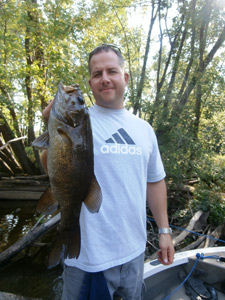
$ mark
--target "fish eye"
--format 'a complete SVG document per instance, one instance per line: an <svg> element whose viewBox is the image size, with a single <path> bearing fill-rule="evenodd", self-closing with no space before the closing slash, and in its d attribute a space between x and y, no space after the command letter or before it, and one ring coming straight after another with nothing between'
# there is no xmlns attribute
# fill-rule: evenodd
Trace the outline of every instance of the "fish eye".
<svg viewBox="0 0 225 300"><path fill-rule="evenodd" d="M79 100L80 104L84 104L85 103L82 97L80 96L78 96L78 102Z"/></svg>
<svg viewBox="0 0 225 300"><path fill-rule="evenodd" d="M71 104L74 105L75 105L75 101L71 101Z"/></svg>

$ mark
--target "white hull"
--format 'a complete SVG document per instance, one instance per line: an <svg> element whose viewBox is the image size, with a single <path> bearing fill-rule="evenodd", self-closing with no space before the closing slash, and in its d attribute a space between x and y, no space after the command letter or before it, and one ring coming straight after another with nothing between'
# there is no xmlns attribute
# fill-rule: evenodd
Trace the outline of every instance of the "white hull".
<svg viewBox="0 0 225 300"><path fill-rule="evenodd" d="M161 300L168 296L184 281L180 279L179 274L187 274L191 271L196 259L196 253L204 254L204 256L217 255L225 257L225 247L215 247L209 248L199 249L177 253L175 255L173 265L166 266L159 264L157 260L146 262L144 266L144 278L146 286L146 292L144 300ZM198 278L211 285L217 289L218 300L225 300L225 294L220 291L224 291L222 288L222 282L225 286L225 262L217 261L214 259L199 259L195 269L192 275L194 276L198 275ZM184 285L178 291L169 298L171 300L181 300L192 299L186 295Z"/></svg>

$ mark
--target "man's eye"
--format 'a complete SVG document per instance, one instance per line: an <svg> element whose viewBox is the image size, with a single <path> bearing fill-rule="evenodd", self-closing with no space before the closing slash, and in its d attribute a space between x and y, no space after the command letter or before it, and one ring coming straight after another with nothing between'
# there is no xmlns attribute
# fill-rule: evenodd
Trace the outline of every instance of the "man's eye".
<svg viewBox="0 0 225 300"><path fill-rule="evenodd" d="M100 76L102 74L98 73L96 73L92 76L95 78Z"/></svg>

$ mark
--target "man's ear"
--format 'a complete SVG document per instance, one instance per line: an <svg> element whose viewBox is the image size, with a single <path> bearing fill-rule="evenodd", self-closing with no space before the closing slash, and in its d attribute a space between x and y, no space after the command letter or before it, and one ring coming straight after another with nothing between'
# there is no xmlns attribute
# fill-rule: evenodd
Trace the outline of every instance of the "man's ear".
<svg viewBox="0 0 225 300"><path fill-rule="evenodd" d="M124 74L124 77L126 85L128 84L129 79L129 75L126 71Z"/></svg>
<svg viewBox="0 0 225 300"><path fill-rule="evenodd" d="M91 89L91 80L90 78L88 82L90 87Z"/></svg>

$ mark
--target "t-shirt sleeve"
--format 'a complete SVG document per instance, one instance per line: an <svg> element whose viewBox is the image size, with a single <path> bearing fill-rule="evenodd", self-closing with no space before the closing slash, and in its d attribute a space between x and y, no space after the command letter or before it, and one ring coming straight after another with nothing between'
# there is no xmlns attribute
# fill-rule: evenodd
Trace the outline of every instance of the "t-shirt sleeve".
<svg viewBox="0 0 225 300"><path fill-rule="evenodd" d="M166 174L164 168L159 150L158 145L157 139L155 134L153 130L152 131L153 147L149 160L148 164L147 177L147 182L157 182L165 178Z"/></svg>

